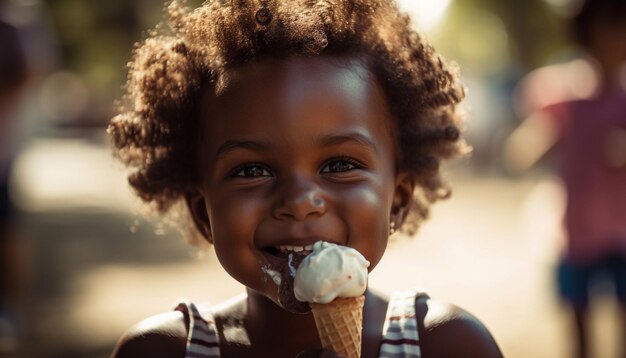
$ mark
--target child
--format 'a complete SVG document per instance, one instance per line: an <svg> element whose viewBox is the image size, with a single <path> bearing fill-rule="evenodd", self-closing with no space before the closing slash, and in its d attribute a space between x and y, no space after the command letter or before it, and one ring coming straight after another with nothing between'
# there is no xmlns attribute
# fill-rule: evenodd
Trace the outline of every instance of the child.
<svg viewBox="0 0 626 358"><path fill-rule="evenodd" d="M162 212L177 202L184 202L199 234L213 245L221 265L234 278L247 287L247 297L200 313L194 303L182 302L175 311L153 317L135 326L122 337L113 355L117 357L238 357L243 356L294 357L300 353L334 355L320 350L320 341L308 305L294 298L292 275L273 276L287 268L287 253L307 252L313 243L321 240L356 248L370 263L370 271L381 260L391 232L402 227L408 230L426 216L429 204L448 195L440 177L439 163L464 151L456 108L464 94L454 74L410 26L410 20L389 0L314 1L278 1L262 0L210 1L192 12L177 0L167 7L173 35L153 35L136 49L130 67L125 106L108 128L119 158L137 170L128 180L139 196ZM477 319L460 309L414 293L403 307L368 288L363 315L362 357L394 356L461 356L496 357L502 355L490 334ZM383 333L387 310L406 315L404 331Z"/></svg>
<svg viewBox="0 0 626 358"><path fill-rule="evenodd" d="M620 319L624 329L619 341L622 357L626 355L626 70L626 2L622 0L588 0L583 2L580 10L572 20L572 28L576 42L582 46L586 55L584 60L579 59L572 63L586 63L591 70L591 76L582 76L578 73L555 74L572 76L562 83L581 83L574 90L579 90L585 85L592 89L586 97L578 98L565 94L561 101L549 105L529 117L514 131L507 143L507 150L512 158L522 158L515 169L527 169L554 146L558 152L558 173L563 183L567 197L564 218L564 226L566 233L566 246L557 271L559 293L571 309L575 340L573 357L593 356L589 347L591 323L588 318L592 283L603 275L613 283L620 305ZM539 76L528 83L536 86L537 94L543 95L550 80ZM555 71L573 64L553 66L547 70ZM576 75L585 78L578 81Z"/></svg>

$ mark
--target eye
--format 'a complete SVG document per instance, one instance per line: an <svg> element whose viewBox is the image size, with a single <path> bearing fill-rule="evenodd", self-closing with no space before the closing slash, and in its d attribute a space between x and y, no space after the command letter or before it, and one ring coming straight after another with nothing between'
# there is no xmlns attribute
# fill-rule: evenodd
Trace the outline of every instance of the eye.
<svg viewBox="0 0 626 358"><path fill-rule="evenodd" d="M260 165L256 164L249 164L251 165L246 165L238 168L233 171L230 176L233 177L244 177L248 178L265 177L272 175L266 168Z"/></svg>
<svg viewBox="0 0 626 358"><path fill-rule="evenodd" d="M329 161L325 164L321 171L323 173L340 173L362 168L361 164L355 160L350 158L337 158Z"/></svg>

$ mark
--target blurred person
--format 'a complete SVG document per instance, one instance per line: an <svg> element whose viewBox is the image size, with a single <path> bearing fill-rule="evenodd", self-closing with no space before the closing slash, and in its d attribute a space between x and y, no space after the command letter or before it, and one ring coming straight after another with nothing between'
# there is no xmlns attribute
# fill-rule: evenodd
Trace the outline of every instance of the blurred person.
<svg viewBox="0 0 626 358"><path fill-rule="evenodd" d="M608 277L612 281L620 305L622 330L619 340L622 344L620 356L626 356L626 80L626 0L591 0L583 3L578 14L571 19L574 38L585 51L585 56L566 64L550 66L536 71L523 82L522 94L541 105L509 136L504 152L512 169L519 171L527 169L554 147L558 160L558 173L564 186L567 198L564 217L566 246L557 271L559 293L571 309L576 338L576 357L590 356L590 287L600 277Z"/></svg>
<svg viewBox="0 0 626 358"><path fill-rule="evenodd" d="M17 345L17 315L16 311L19 287L20 266L19 259L20 255L17 234L17 225L15 221L15 211L9 196L8 180L11 163L13 157L12 134L12 127L15 123L17 110L27 78L27 63L16 28L0 20L0 184L0 352L14 350Z"/></svg>

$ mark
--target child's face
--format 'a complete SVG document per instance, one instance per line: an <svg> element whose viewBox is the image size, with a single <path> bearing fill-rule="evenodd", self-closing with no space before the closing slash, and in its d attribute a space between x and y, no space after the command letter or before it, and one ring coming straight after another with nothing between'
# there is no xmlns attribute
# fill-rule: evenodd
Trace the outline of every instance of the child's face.
<svg viewBox="0 0 626 358"><path fill-rule="evenodd" d="M406 185L407 177L395 172L394 146L389 127L389 115L383 92L368 70L358 61L321 57L308 59L266 60L247 65L230 71L222 84L224 88L217 98L210 89L206 96L201 120L205 118L200 151L200 169L203 179L198 196L188 201L197 224L208 233L220 262L230 275L246 286L268 297L290 311L306 311L306 306L294 301L289 270L289 254L283 251L296 250L322 240L352 247L361 252L371 263L370 270L379 262L387 245L390 217L410 201L412 185ZM275 273L281 275L280 291L271 276Z"/></svg>

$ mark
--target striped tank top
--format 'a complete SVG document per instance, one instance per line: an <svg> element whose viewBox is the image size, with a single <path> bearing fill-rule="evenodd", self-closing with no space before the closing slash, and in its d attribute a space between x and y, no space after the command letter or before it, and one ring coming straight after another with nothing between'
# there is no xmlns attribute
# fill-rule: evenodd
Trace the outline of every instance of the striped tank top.
<svg viewBox="0 0 626 358"><path fill-rule="evenodd" d="M415 303L417 299L428 298L427 294L413 290L394 293L390 299L383 328L383 338L379 358L398 358L402 357L417 358L421 357L415 312ZM212 315L208 312L200 312L197 306L189 301L182 301L176 306L176 310L181 311L189 322L186 353L185 358L220 358L218 334Z"/></svg>

